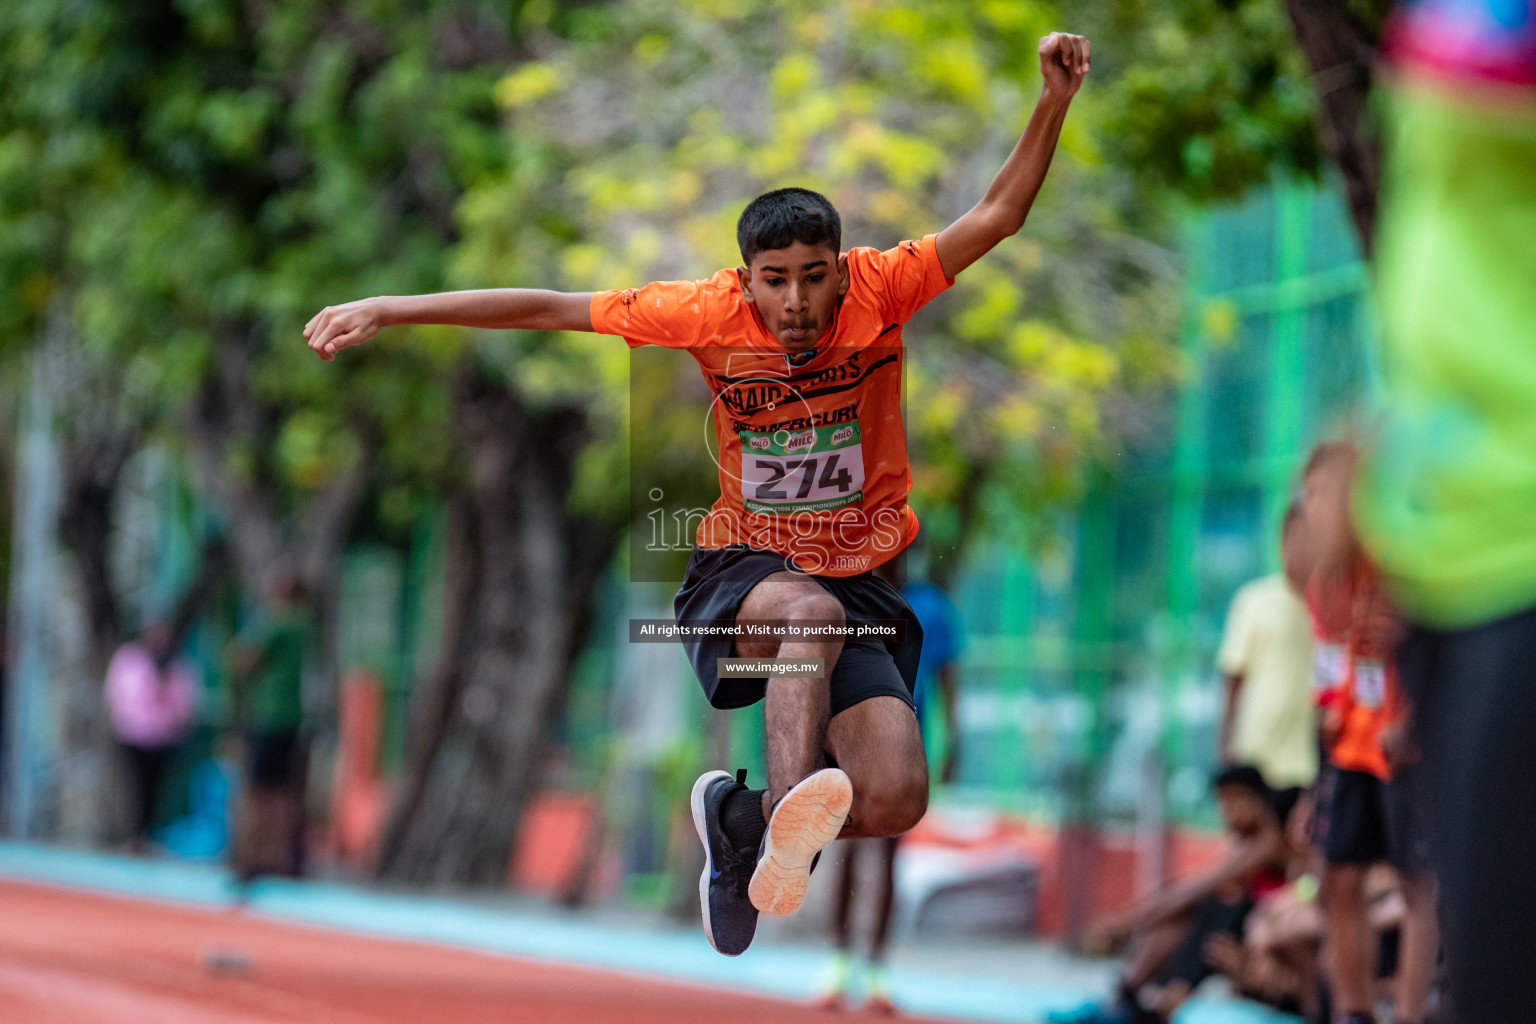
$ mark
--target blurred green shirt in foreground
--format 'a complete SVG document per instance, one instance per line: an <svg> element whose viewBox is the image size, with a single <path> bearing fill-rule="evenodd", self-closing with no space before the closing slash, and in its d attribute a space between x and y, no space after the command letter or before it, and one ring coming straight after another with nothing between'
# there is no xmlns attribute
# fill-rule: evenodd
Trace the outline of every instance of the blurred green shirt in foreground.
<svg viewBox="0 0 1536 1024"><path fill-rule="evenodd" d="M1434 627L1461 628L1536 606L1536 106L1481 102L1449 92L1401 82L1392 95L1389 159L1383 184L1378 261L1384 368L1392 405L1354 494L1357 525L1404 608L1414 619Z"/></svg>

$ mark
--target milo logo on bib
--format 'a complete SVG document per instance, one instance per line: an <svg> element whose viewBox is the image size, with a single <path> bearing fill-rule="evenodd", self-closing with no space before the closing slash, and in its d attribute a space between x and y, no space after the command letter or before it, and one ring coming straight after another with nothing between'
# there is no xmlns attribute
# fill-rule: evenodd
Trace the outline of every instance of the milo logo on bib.
<svg viewBox="0 0 1536 1024"><path fill-rule="evenodd" d="M770 514L828 511L859 503L863 500L864 468L859 424L855 423L842 426L824 426L801 431L780 430L769 433L742 431L739 435L742 445L742 496L746 511Z"/></svg>
<svg viewBox="0 0 1536 1024"><path fill-rule="evenodd" d="M802 433L792 435L783 443L783 448L786 453L794 454L814 450L818 439L815 430L809 430Z"/></svg>

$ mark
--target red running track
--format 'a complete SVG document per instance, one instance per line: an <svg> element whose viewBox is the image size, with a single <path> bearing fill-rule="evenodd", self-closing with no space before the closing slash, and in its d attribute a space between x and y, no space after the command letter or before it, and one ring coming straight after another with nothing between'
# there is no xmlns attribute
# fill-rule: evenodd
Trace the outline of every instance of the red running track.
<svg viewBox="0 0 1536 1024"><path fill-rule="evenodd" d="M4 1024L534 1024L814 1024L852 1018L793 1004L569 967L556 967L438 946L380 939L254 918L233 911L190 908L0 881L0 1021ZM234 970L218 973L207 966L221 955Z"/></svg>

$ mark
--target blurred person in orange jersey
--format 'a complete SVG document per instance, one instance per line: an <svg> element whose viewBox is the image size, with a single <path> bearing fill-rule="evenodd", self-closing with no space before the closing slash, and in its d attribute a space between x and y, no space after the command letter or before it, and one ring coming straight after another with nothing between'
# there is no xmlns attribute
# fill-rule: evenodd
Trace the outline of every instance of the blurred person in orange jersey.
<svg viewBox="0 0 1536 1024"><path fill-rule="evenodd" d="M1536 696L1536 327L1536 4L1531 0L1423 0L1397 8L1384 39L1387 128L1377 244L1377 287L1383 340L1384 417L1353 492L1353 513L1365 545L1411 625L1397 655L1403 683L1413 699L1429 849L1439 877L1453 1018L1477 1024L1525 1024L1536 1019L1536 990L1528 975L1536 956L1536 887L1529 878L1536 848Z"/></svg>
<svg viewBox="0 0 1536 1024"><path fill-rule="evenodd" d="M1413 756L1401 743L1409 708L1399 683L1393 652L1402 632L1401 619L1384 591L1379 574L1359 546L1349 519L1347 495L1358 465L1359 449L1345 441L1319 445L1304 471L1304 516L1316 556L1311 587L1319 635L1342 644L1342 656L1320 689L1326 764L1318 789L1314 837L1323 858L1320 896L1326 927L1325 961L1339 1020L1352 1024L1375 1024L1373 986L1376 941L1367 910L1366 880L1373 865L1389 861L1398 872L1405 905L1393 1015L1401 1024L1421 1024L1439 942L1434 903L1434 879L1425 854L1422 830L1414 814L1413 773L1395 776L1394 767L1406 769Z"/></svg>

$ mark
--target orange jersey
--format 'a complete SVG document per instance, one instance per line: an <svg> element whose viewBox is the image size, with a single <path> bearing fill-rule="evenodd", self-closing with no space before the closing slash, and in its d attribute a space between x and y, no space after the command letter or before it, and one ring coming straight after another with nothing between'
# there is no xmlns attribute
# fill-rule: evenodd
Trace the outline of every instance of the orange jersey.
<svg viewBox="0 0 1536 1024"><path fill-rule="evenodd" d="M711 408L721 495L697 530L696 546L713 549L740 543L789 555L802 570L815 575L852 576L889 560L915 537L919 523L906 501L911 485L902 417L903 323L949 285L937 259L934 234L883 252L860 247L847 252L849 289L840 302L832 329L809 355L792 356L764 327L755 305L744 300L736 270L723 270L704 281L652 283L640 288L595 293L590 314L594 331L622 336L631 347L649 344L685 349L696 359L715 397Z"/></svg>
<svg viewBox="0 0 1536 1024"><path fill-rule="evenodd" d="M1384 780L1390 778L1391 772L1380 741L1387 724L1394 720L1397 687L1395 670L1390 659L1353 657L1349 666L1349 688L1347 697L1339 703L1342 725L1338 736L1329 752L1329 760L1339 768L1367 772Z"/></svg>
<svg viewBox="0 0 1536 1024"><path fill-rule="evenodd" d="M1306 602L1311 620L1314 640L1313 696L1318 706L1325 709L1341 699L1348 687L1349 593L1347 587L1322 588L1314 581L1307 589Z"/></svg>
<svg viewBox="0 0 1536 1024"><path fill-rule="evenodd" d="M1351 571L1348 592L1349 616L1348 640L1342 679L1333 701L1341 717L1342 728L1329 753L1330 761L1340 768L1367 772L1383 779L1390 778L1390 769L1380 742L1384 729L1402 712L1392 648L1395 637L1395 614L1386 600L1378 572L1362 558Z"/></svg>

